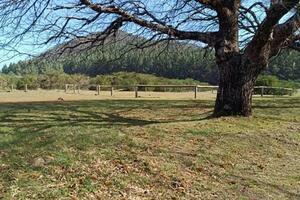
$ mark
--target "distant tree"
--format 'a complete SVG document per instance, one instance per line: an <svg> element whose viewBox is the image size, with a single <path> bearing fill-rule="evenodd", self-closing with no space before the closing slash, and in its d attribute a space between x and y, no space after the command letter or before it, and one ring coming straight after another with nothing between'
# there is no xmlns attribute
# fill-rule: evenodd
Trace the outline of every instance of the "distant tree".
<svg viewBox="0 0 300 200"><path fill-rule="evenodd" d="M5 64L2 68L2 73L3 73L7 74L9 70L9 67L6 65Z"/></svg>
<svg viewBox="0 0 300 200"><path fill-rule="evenodd" d="M66 1L48 0L1 0L0 5L0 20L4 36L9 37L7 45L15 44L29 36L39 35L37 43L45 39L41 44L48 44L54 41L64 42L73 38L85 38L89 33L102 31L100 34L90 36L77 45L85 45L105 40L108 36L113 35L122 27L126 30L130 30L146 37L149 41L137 45L137 47L145 47L162 40L184 40L200 42L214 48L216 61L219 69L220 83L214 111L215 116L232 115L240 115L249 116L252 112L251 106L254 83L258 76L267 66L271 58L277 55L283 49L287 48L300 49L299 38L300 40L299 29L300 20L299 13L299 0L272 0L268 1L226 0L165 0L159 1L137 0L133 1L117 0L70 0ZM65 50L73 47L68 46Z"/></svg>

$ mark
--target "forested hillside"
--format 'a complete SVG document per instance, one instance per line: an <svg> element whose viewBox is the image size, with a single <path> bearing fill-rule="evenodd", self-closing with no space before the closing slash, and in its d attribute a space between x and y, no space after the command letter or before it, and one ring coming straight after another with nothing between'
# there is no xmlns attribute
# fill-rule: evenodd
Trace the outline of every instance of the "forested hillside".
<svg viewBox="0 0 300 200"><path fill-rule="evenodd" d="M89 49L88 48L82 49L74 48L72 52L64 53L58 57L53 57L49 56L45 58L32 59L28 61L23 61L11 64L3 67L3 73L20 75L29 74L43 74L51 72L64 72L68 74L85 74L91 76L96 76L102 74L109 74L122 71L129 72L134 72L152 74L169 78L185 79L189 78L213 84L217 84L218 80L217 69L214 60L214 52L208 51L198 47L179 43L173 43L167 46L164 43L144 49L132 49L132 47L123 41L111 44L106 44L105 47L100 47ZM293 51L285 51L271 62L264 74L274 75L283 80L297 80L300 76L300 55Z"/></svg>

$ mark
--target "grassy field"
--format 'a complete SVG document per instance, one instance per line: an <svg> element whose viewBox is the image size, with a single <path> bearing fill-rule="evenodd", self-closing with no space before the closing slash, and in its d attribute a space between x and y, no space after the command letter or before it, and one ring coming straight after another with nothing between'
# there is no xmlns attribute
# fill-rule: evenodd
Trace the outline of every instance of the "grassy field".
<svg viewBox="0 0 300 200"><path fill-rule="evenodd" d="M114 100L43 103L0 103L0 198L7 199L281 199L300 199L300 97L288 97L284 98L272 98L254 99L254 116L250 118L229 117L214 119L209 118L213 108L213 100L181 101L146 100L142 101Z"/></svg>

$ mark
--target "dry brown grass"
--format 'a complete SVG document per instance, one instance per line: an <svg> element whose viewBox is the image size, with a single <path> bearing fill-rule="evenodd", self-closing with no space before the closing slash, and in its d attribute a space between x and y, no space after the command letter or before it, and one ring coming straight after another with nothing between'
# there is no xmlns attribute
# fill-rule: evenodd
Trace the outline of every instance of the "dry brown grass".
<svg viewBox="0 0 300 200"><path fill-rule="evenodd" d="M133 100L131 99L140 100L194 100L194 92L148 92L138 92L138 98L135 98L135 93L132 91L121 91L115 90L112 97L110 91L101 91L100 95L96 95L96 91L81 90L79 94L69 91L66 93L62 90L32 90L27 92L16 90L11 92L0 91L0 103L10 103L27 102L48 102L57 101L61 98L65 101L70 101L93 100ZM198 92L197 100L214 100L216 97L216 91L207 91L203 92ZM261 98L258 94L255 98ZM273 98L273 96L264 96L269 97Z"/></svg>
<svg viewBox="0 0 300 200"><path fill-rule="evenodd" d="M66 101L94 100L122 99L135 99L135 93L132 91L114 91L113 96L111 96L110 91L101 91L100 95L98 96L95 91L80 90L80 94L71 92L66 93L61 90L33 90L26 92L22 91L4 92L0 92L0 102L31 102L52 101L56 101L60 98L62 98ZM139 92L139 99L148 100L167 100L171 99L178 100L183 100L194 99L194 92ZM216 94L210 91L208 92L198 92L198 99L204 100L213 99L215 98Z"/></svg>

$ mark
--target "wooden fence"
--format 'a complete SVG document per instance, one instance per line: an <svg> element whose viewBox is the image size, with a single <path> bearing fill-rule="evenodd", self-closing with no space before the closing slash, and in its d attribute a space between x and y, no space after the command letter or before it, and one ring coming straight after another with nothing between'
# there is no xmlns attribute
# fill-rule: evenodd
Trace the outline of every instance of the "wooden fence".
<svg viewBox="0 0 300 200"><path fill-rule="evenodd" d="M192 90L193 92L193 96L196 100L197 99L198 93L201 92L201 89L209 90L213 91L218 89L218 86L200 85L94 85L97 95L100 95L102 89L104 88L107 90L108 88L112 97L116 88L132 88L134 92L134 97L137 98L139 97L140 88L141 88L145 89L142 91L146 91L147 88L158 88L163 89L160 91L162 91L168 88L188 88ZM295 90L291 88L275 87L263 86L255 86L254 89L259 90L262 97L266 94L266 90L275 89L278 91L282 91L282 94L289 94L290 96L297 90ZM66 93L71 90L73 93L77 93L79 94L81 89L81 85L77 84L65 84L65 93ZM27 92L29 87L25 83L24 87L24 91ZM15 90L14 85L10 85L10 91L14 91ZM92 85L87 85L90 86Z"/></svg>
<svg viewBox="0 0 300 200"><path fill-rule="evenodd" d="M193 90L194 98L195 99L197 99L198 93L199 92L203 89L210 89L213 93L213 91L218 89L218 86L198 85L128 85L100 85L96 85L96 89L97 95L100 95L101 89L105 88L106 89L108 88L110 91L110 95L113 96L115 88L133 88L135 98L139 98L139 88L144 88L146 91L146 88L160 88L164 89L169 88L189 88ZM291 88L274 87L262 86L255 86L254 89L259 89L260 91L260 95L263 97L265 94L265 90L268 89L275 89L285 91L291 96L294 90ZM72 88L73 92L74 93L78 92L78 94L80 90L80 86L75 84L66 84L65 89L65 93L70 88Z"/></svg>

